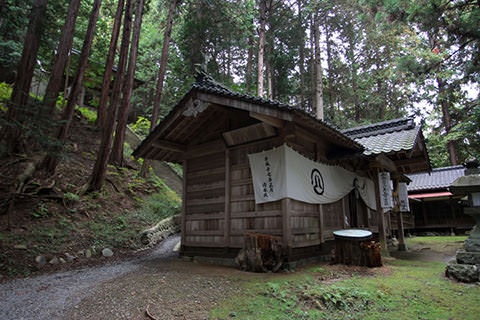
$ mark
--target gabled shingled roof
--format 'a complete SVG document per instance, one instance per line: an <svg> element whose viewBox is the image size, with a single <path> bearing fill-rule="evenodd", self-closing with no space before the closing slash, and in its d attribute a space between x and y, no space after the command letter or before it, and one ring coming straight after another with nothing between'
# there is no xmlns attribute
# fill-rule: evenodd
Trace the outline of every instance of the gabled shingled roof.
<svg viewBox="0 0 480 320"><path fill-rule="evenodd" d="M432 169L432 173L425 172L407 175L412 181L408 186L408 191L423 191L445 189L449 187L458 177L464 176L465 167L460 165L458 166L454 166L438 168Z"/></svg>
<svg viewBox="0 0 480 320"><path fill-rule="evenodd" d="M365 147L364 155L368 155L412 150L421 131L421 127L415 125L413 118L402 118L348 129L342 131L342 133L348 136Z"/></svg>
<svg viewBox="0 0 480 320"><path fill-rule="evenodd" d="M343 147L349 148L353 152L361 152L365 149L362 145L345 135L336 127L322 120L317 119L312 115L297 107L274 100L266 99L260 97L239 93L216 81L206 73L201 71L196 74L196 80L192 85L190 89L183 97L180 101L166 116L154 130L137 148L132 154L136 157L144 157L147 152L150 144L161 135L162 130L166 128L168 122L175 117L187 101L198 93L204 93L211 96L222 97L236 101L240 101L245 102L253 106L257 106L266 111L271 110L275 112L284 112L295 119L296 122L323 132L331 138L331 140ZM176 137L170 137L173 141ZM231 106L233 109L237 106Z"/></svg>

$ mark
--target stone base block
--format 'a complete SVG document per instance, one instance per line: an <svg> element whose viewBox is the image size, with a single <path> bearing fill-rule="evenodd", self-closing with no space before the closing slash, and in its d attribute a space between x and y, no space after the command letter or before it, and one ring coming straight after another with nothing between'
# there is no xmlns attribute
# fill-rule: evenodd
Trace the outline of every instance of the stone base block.
<svg viewBox="0 0 480 320"><path fill-rule="evenodd" d="M462 264L476 265L480 265L480 252L468 252L464 250L458 250L456 254L456 257L457 263Z"/></svg>
<svg viewBox="0 0 480 320"><path fill-rule="evenodd" d="M461 282L470 283L479 281L479 270L476 265L456 264L447 265L445 273L447 277L455 279Z"/></svg>
<svg viewBox="0 0 480 320"><path fill-rule="evenodd" d="M471 252L480 252L480 239L470 237L466 241L465 239L465 244L464 244L466 251Z"/></svg>

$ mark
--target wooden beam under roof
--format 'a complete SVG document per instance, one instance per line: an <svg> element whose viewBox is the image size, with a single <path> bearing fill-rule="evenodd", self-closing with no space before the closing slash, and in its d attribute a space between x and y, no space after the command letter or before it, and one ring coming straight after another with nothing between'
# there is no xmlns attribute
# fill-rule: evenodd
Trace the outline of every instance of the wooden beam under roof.
<svg viewBox="0 0 480 320"><path fill-rule="evenodd" d="M236 99L202 92L198 92L197 95L198 99L208 102L218 104L224 106L230 107L264 115L270 116L272 117L289 121L292 121L292 115L285 110L281 110L281 108L276 108L264 106L246 101Z"/></svg>
<svg viewBox="0 0 480 320"><path fill-rule="evenodd" d="M382 154L378 155L377 155L371 163L369 168L374 168L385 169L391 172L395 172L397 171L397 167L395 162L390 159L386 156Z"/></svg>
<svg viewBox="0 0 480 320"><path fill-rule="evenodd" d="M249 112L250 117L254 118L272 126L278 128L283 128L285 124L285 121L282 119L254 112Z"/></svg>

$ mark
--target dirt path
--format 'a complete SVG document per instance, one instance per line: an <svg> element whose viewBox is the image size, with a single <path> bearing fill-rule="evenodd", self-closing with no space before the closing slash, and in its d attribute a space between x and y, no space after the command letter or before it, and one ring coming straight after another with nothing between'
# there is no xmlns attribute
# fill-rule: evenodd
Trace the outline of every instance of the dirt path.
<svg viewBox="0 0 480 320"><path fill-rule="evenodd" d="M444 243L438 243L440 244L431 243L429 244L420 242L409 246L407 251L401 252L394 248L390 248L390 253L392 257L403 260L431 261L439 261L447 263L448 262L455 259L456 251L463 247L463 241L454 241L456 242Z"/></svg>
<svg viewBox="0 0 480 320"><path fill-rule="evenodd" d="M239 283L231 279L240 271L229 268L180 261L171 250L180 239L176 236L166 240L155 250L143 257L108 265L12 281L0 285L0 319L125 319L146 319L145 310L148 304L150 313L159 319L204 319L208 317L208 311L224 298L232 295L238 288Z"/></svg>

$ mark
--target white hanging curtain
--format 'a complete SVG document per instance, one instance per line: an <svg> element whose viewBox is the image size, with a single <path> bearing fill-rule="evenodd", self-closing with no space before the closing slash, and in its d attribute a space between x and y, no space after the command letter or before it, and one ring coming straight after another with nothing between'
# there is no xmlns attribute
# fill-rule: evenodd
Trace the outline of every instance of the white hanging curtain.
<svg viewBox="0 0 480 320"><path fill-rule="evenodd" d="M336 202L345 196L352 190L356 188L366 205L376 211L375 185L370 179L361 177L356 174L338 166L333 166L313 161L303 156L284 144L280 147L270 150L248 155L251 169L255 196L255 200L257 204L275 201L285 198L290 198L308 203L325 204Z"/></svg>

